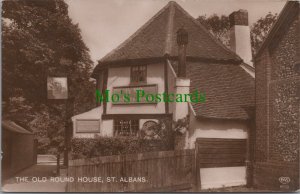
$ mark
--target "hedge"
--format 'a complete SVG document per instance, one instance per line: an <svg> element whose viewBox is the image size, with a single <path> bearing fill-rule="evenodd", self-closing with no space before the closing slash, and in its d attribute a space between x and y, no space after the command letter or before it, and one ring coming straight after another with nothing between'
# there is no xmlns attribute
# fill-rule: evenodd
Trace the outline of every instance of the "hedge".
<svg viewBox="0 0 300 194"><path fill-rule="evenodd" d="M159 151L174 150L174 144L173 139L153 140L142 139L137 137L97 137L95 138L73 138L71 142L71 155L72 159L84 158L88 158L100 156L116 155L123 154L127 154L140 153L154 151Z"/></svg>

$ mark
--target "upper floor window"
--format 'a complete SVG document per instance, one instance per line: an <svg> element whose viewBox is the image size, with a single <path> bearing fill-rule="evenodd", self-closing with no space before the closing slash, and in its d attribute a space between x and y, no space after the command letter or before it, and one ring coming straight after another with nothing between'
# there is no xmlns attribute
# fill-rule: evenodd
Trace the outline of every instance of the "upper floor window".
<svg viewBox="0 0 300 194"><path fill-rule="evenodd" d="M137 66L132 66L131 69L131 83L146 83L147 73L147 66L145 65L141 65Z"/></svg>

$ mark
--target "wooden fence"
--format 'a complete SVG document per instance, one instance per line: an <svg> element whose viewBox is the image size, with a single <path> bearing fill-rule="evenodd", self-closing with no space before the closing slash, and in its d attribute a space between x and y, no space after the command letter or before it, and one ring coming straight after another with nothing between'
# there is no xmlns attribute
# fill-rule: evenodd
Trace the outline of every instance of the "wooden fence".
<svg viewBox="0 0 300 194"><path fill-rule="evenodd" d="M74 180L67 183L67 192L114 192L127 191L136 192L171 191L190 190L196 182L195 157L195 149L187 150L163 151L128 155L108 156L95 158L72 160L69 162L68 175L69 178L74 178Z"/></svg>

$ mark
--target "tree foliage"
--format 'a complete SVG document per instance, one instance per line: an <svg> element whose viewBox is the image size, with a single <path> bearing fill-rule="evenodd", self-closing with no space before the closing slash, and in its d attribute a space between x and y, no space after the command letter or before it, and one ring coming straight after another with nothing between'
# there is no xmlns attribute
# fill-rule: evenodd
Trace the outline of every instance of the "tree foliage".
<svg viewBox="0 0 300 194"><path fill-rule="evenodd" d="M214 14L208 17L205 15L200 16L196 19L201 23L218 39L225 45L228 47L229 47L230 28L229 17L224 15L219 16L216 14Z"/></svg>
<svg viewBox="0 0 300 194"><path fill-rule="evenodd" d="M2 6L2 44L3 58L2 63L3 97L2 104L4 105L3 114L4 118L12 120L26 126L34 131L40 143L40 148L45 148L45 152L50 149L62 144L65 115L65 104L61 103L50 103L47 99L46 86L47 76L67 76L69 87L69 98L74 99L74 114L85 111L94 105L94 83L89 79L93 64L90 58L88 49L82 39L78 25L73 24L68 14L68 5L62 0L19 0L17 1L3 1Z"/></svg>
<svg viewBox="0 0 300 194"><path fill-rule="evenodd" d="M225 45L229 48L230 32L230 28L229 17L224 15L219 16L215 14L214 14L210 16L203 15L198 17L197 20L202 24L218 39ZM252 54L255 55L258 50L262 44L262 43L266 37L270 29L274 23L277 19L278 15L277 14L273 14L270 12L264 17L262 17L257 21L250 27L250 33L252 49Z"/></svg>
<svg viewBox="0 0 300 194"><path fill-rule="evenodd" d="M270 12L264 17L262 17L251 26L251 40L252 50L253 54L256 54L258 50L262 45L263 42L267 36L272 26L275 22L277 20L278 16L277 14L273 14Z"/></svg>

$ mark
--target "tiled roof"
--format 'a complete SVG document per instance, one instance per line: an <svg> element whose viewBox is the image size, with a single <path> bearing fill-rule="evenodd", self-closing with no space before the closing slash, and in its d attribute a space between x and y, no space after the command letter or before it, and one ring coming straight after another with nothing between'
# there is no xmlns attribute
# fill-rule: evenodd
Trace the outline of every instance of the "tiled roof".
<svg viewBox="0 0 300 194"><path fill-rule="evenodd" d="M141 59L162 58L167 55L171 58L177 59L178 51L176 36L177 30L183 26L187 31L189 35L189 42L187 48L187 75L191 80L191 86L190 91L198 90L206 92L206 103L194 103L192 105L197 117L225 119L240 119L244 120L252 117L251 113L254 106L254 79L241 66L242 59L227 48L210 34L207 30L175 2L170 2L134 34L123 43L100 60L93 73L94 77L98 69L104 64L120 63L122 65L127 60L131 62Z"/></svg>
<svg viewBox="0 0 300 194"><path fill-rule="evenodd" d="M7 120L3 120L2 123L2 127L4 130L8 130L12 132L26 134L33 134L33 133L18 125L15 122Z"/></svg>
<svg viewBox="0 0 300 194"><path fill-rule="evenodd" d="M255 105L254 96L255 87L254 86L254 79L239 65L210 63L194 62L188 64L188 76L191 80L191 85L190 92L197 90L206 94L206 103L192 103L192 107L193 107L197 117L227 119L238 119L245 120L253 117L252 112Z"/></svg>
<svg viewBox="0 0 300 194"><path fill-rule="evenodd" d="M226 47L212 35L210 33L207 29L184 10L175 2L170 2L154 16L138 30L124 42L105 56L100 60L98 66L107 63L117 62L123 62L126 60L154 58L160 58L165 56L176 57L178 54L178 48L176 40L176 33L179 28L184 27L187 31L189 35L189 43L187 47L187 57L218 60L232 60L241 61L240 57ZM93 71L97 71L98 67Z"/></svg>

